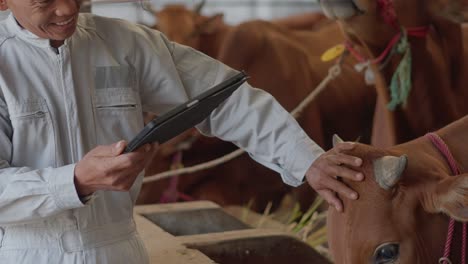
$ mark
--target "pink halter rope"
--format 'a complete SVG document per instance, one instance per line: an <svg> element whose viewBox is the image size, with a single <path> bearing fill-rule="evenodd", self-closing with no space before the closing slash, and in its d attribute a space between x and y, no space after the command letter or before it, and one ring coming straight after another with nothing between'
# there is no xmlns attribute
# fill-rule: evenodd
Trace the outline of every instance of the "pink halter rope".
<svg viewBox="0 0 468 264"><path fill-rule="evenodd" d="M445 143L436 133L430 133L426 135L445 158L449 165L451 169L453 174L456 175L460 174L460 171L453 156L452 155L448 147ZM451 218L449 224L448 232L443 257L439 261L440 264L446 264L451 263L449 258L450 256L450 252L453 239L455 224L455 220ZM467 232L467 224L463 222L462 247L462 253L461 264L466 264L466 254Z"/></svg>

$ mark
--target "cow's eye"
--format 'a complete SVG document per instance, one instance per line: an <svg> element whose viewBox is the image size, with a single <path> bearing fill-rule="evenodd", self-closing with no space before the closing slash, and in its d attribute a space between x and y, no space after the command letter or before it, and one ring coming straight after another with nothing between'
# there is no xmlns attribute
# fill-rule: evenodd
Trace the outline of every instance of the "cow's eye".
<svg viewBox="0 0 468 264"><path fill-rule="evenodd" d="M399 245L395 243L387 243L382 245L377 248L374 254L374 264L390 264L395 262L399 257Z"/></svg>

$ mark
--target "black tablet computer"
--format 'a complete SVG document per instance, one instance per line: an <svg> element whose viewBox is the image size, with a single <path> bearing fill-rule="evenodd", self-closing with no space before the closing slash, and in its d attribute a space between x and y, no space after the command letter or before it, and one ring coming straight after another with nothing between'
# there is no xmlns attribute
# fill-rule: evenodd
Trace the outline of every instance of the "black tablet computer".
<svg viewBox="0 0 468 264"><path fill-rule="evenodd" d="M240 72L206 91L194 98L180 105L163 115L156 118L149 122L137 136L129 142L124 152L125 153L134 151L144 144L156 142L161 144L198 124L208 117L211 112L225 100L249 78L244 72Z"/></svg>

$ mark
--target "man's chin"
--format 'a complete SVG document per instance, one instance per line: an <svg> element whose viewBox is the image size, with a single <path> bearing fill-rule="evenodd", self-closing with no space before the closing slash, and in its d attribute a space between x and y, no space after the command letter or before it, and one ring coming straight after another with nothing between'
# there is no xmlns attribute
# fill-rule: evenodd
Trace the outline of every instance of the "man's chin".
<svg viewBox="0 0 468 264"><path fill-rule="evenodd" d="M69 38L73 35L75 31L73 29L73 31L65 33L60 33L50 34L52 35L48 38L55 41L64 41Z"/></svg>
<svg viewBox="0 0 468 264"><path fill-rule="evenodd" d="M62 45L66 39L70 38L73 34L75 32L72 32L72 33L64 35L65 34L54 34L53 37L50 37L50 42L53 47L58 47Z"/></svg>

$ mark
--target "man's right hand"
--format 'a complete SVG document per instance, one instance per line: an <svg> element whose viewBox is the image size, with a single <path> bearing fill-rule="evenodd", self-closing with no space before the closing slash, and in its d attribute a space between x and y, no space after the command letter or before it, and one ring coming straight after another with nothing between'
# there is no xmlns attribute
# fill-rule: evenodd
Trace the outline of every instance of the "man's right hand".
<svg viewBox="0 0 468 264"><path fill-rule="evenodd" d="M354 200L358 199L358 194L343 183L337 180L337 176L343 177L355 181L362 181L364 178L364 174L357 169L362 166L362 159L357 157L351 156L344 153L355 148L355 144L350 142L345 142L341 143L338 143L335 147L318 157L313 163L306 173L306 178L310 186L316 191L331 205L335 207L337 211L342 212L343 210L343 202L334 194L337 193L344 197Z"/></svg>
<svg viewBox="0 0 468 264"><path fill-rule="evenodd" d="M154 153L158 148L158 144L149 144L145 145L133 152L122 154L127 144L124 140L111 145L105 145L96 147L85 155L82 160L78 162L75 168L75 185L79 196L86 196L91 194L98 190L127 191L130 189L138 175L152 158Z"/></svg>

